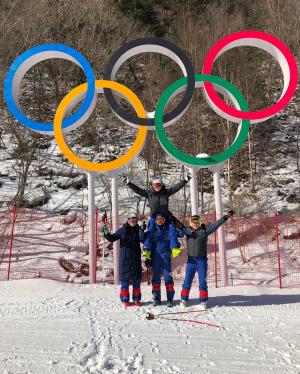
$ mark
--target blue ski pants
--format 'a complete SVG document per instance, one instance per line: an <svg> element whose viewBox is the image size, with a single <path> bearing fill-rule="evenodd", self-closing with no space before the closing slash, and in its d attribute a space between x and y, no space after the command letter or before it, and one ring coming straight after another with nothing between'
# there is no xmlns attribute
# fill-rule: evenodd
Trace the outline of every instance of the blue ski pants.
<svg viewBox="0 0 300 374"><path fill-rule="evenodd" d="M199 301L206 301L208 298L207 276L207 257L195 257L189 256L186 266L185 273L185 278L182 286L181 297L182 300L188 301L189 297L189 294L195 274L198 272L199 286Z"/></svg>

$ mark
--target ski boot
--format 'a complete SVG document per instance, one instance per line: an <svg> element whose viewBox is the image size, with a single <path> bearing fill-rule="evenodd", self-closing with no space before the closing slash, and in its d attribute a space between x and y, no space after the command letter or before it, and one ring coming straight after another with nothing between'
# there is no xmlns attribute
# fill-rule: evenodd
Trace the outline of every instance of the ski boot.
<svg viewBox="0 0 300 374"><path fill-rule="evenodd" d="M134 301L134 306L139 307L141 306L141 302L139 301Z"/></svg>
<svg viewBox="0 0 300 374"><path fill-rule="evenodd" d="M127 309L130 305L129 301L126 301L122 303L124 308Z"/></svg>
<svg viewBox="0 0 300 374"><path fill-rule="evenodd" d="M180 307L186 308L188 306L188 302L184 300L181 300L180 305Z"/></svg>
<svg viewBox="0 0 300 374"><path fill-rule="evenodd" d="M156 299L154 299L153 302L153 306L157 306L161 304L161 301Z"/></svg>
<svg viewBox="0 0 300 374"><path fill-rule="evenodd" d="M167 300L167 307L173 307L173 301L171 300Z"/></svg>
<svg viewBox="0 0 300 374"><path fill-rule="evenodd" d="M201 301L198 306L197 309L202 310L206 310L207 308L207 301Z"/></svg>

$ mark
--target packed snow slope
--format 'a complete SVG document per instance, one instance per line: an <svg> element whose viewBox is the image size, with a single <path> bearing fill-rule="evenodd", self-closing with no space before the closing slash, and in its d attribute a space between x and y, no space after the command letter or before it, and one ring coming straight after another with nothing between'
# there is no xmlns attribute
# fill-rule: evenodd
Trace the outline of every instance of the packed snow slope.
<svg viewBox="0 0 300 374"><path fill-rule="evenodd" d="M210 308L206 311L176 315L172 318L193 319L222 326L223 328L211 327L200 324L159 319L149 321L145 319L147 312L167 312L180 310L177 302L172 311L163 304L157 309L151 306L151 287L143 284L143 304L141 308L131 307L126 310L121 306L118 297L118 287L109 285L81 285L60 283L43 279L35 280L0 282L0 372L5 374L34 373L142 373L146 374L163 373L254 373L300 373L300 302L299 289L272 289L243 286L214 289L210 290ZM197 293L195 288L191 294L191 303L190 310L195 309L197 302ZM176 288L176 300L181 289Z"/></svg>

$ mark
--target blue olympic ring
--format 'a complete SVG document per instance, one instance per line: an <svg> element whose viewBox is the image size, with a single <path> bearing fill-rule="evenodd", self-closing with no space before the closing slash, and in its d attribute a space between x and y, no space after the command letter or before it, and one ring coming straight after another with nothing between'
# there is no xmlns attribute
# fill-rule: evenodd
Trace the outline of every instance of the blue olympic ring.
<svg viewBox="0 0 300 374"><path fill-rule="evenodd" d="M86 76L88 86L87 93L82 103L76 112L69 117L63 120L62 127L65 129L73 125L82 118L91 106L96 96L95 85L95 77L91 66L84 56L74 49L62 44L47 44L45 45L40 45L29 49L19 56L18 57L11 66L7 73L4 84L4 97L10 112L20 123L33 130L46 133L53 132L53 123L45 123L32 120L23 114L20 107L16 103L16 93L14 90L14 86L17 72L22 71L23 76L30 67L43 60L54 57L53 54L47 56L46 52L58 52L57 58L63 58L67 55L70 56L70 60L78 64L83 70ZM34 56L40 54L46 55L40 60L35 61L25 72L22 68L26 62Z"/></svg>

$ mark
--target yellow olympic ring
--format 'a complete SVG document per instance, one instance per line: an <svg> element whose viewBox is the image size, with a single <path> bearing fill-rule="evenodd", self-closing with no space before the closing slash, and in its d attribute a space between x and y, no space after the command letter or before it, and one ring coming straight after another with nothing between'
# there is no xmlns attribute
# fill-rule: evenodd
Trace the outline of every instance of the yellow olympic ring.
<svg viewBox="0 0 300 374"><path fill-rule="evenodd" d="M87 83L85 83L76 87L65 96L60 103L57 109L54 120L54 134L57 145L64 156L71 162L80 168L91 171L102 172L108 171L120 168L122 167L136 157L142 149L147 135L147 126L139 126L137 136L135 141L131 148L123 155L117 159L112 161L101 163L90 162L82 159L72 152L72 151L68 146L65 141L62 127L62 123L64 116L69 104L82 94L87 91ZM139 98L127 87L115 81L101 80L96 80L95 85L97 92L104 88L109 88L118 92L130 101L138 116L142 118L146 118L146 112Z"/></svg>

